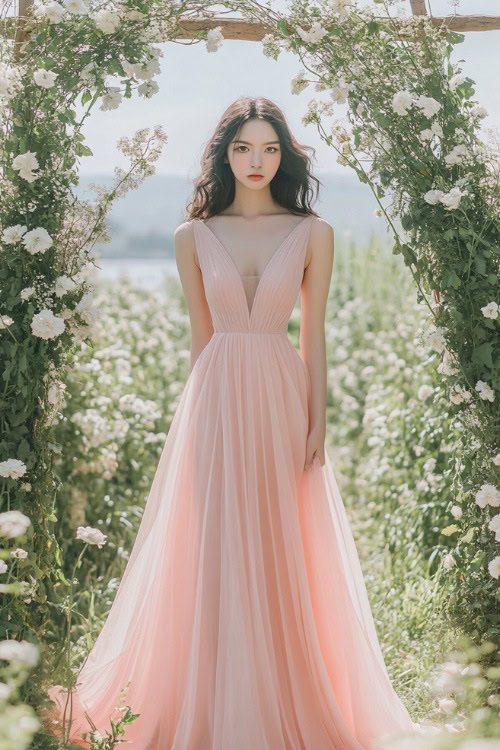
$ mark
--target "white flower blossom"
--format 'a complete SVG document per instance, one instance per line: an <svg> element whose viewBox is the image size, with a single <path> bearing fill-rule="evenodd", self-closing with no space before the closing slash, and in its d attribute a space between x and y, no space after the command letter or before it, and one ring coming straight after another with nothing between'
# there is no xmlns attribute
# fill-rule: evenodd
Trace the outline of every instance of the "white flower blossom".
<svg viewBox="0 0 500 750"><path fill-rule="evenodd" d="M444 196L444 192L437 189L433 189L426 192L423 197L426 202L432 205L434 205L440 202L442 197Z"/></svg>
<svg viewBox="0 0 500 750"><path fill-rule="evenodd" d="M148 99L154 95L159 92L159 84L155 81L146 81L137 87L137 91L139 95L144 97Z"/></svg>
<svg viewBox="0 0 500 750"><path fill-rule="evenodd" d="M310 30L305 30L299 26L297 28L297 32L303 41L310 43L318 43L328 33L326 29L322 27L320 22L316 21L311 24Z"/></svg>
<svg viewBox="0 0 500 750"><path fill-rule="evenodd" d="M453 354L447 349L443 349L443 358L437 369L440 374L444 374L450 376L458 374L459 368L455 366L455 359Z"/></svg>
<svg viewBox="0 0 500 750"><path fill-rule="evenodd" d="M56 2L52 2L44 6L39 6L35 9L34 13L35 17L45 17L52 24L57 24L61 22L64 14L64 7L60 3Z"/></svg>
<svg viewBox="0 0 500 750"><path fill-rule="evenodd" d="M28 556L28 552L22 548L19 547L14 550L11 550L10 554L13 559L26 559Z"/></svg>
<svg viewBox="0 0 500 750"><path fill-rule="evenodd" d="M0 513L0 536L7 538L15 538L24 534L29 527L31 523L30 519L23 513L17 510L11 510ZM0 464L0 473L1 469L2 464Z"/></svg>
<svg viewBox="0 0 500 750"><path fill-rule="evenodd" d="M2 241L6 244L16 244L21 241L23 234L27 231L27 227L21 224L17 224L6 228L2 234Z"/></svg>
<svg viewBox="0 0 500 750"><path fill-rule="evenodd" d="M301 69L297 74L291 81L291 92L293 95L297 95L306 88L308 87L309 83L304 77L306 73L305 69Z"/></svg>
<svg viewBox="0 0 500 750"><path fill-rule="evenodd" d="M31 183L39 177L32 172L36 169L40 166L39 165L35 152L26 151L25 153L17 155L12 162L12 167L16 170L18 170L21 177Z"/></svg>
<svg viewBox="0 0 500 750"><path fill-rule="evenodd" d="M455 560L450 552L444 557L443 562L443 566L446 570L450 570L456 565Z"/></svg>
<svg viewBox="0 0 500 750"><path fill-rule="evenodd" d="M453 210L459 207L461 199L464 194L458 187L454 187L447 193L440 197L440 202L449 210Z"/></svg>
<svg viewBox="0 0 500 750"><path fill-rule="evenodd" d="M28 300L33 295L35 291L34 287L25 287L25 288L21 290L20 295L21 299L24 301Z"/></svg>
<svg viewBox="0 0 500 750"><path fill-rule="evenodd" d="M397 92L393 95L392 102L392 107L395 113L399 115L407 115L409 109L415 101L413 94L407 90L402 90Z"/></svg>
<svg viewBox="0 0 500 750"><path fill-rule="evenodd" d="M460 74L456 74L450 78L449 81L449 85L450 89L454 90L458 87L457 86L464 82L465 82L465 77Z"/></svg>
<svg viewBox="0 0 500 750"><path fill-rule="evenodd" d="M10 685L3 682L0 682L0 700L2 701L6 701L10 696L12 692L13 688L14 687Z"/></svg>
<svg viewBox="0 0 500 750"><path fill-rule="evenodd" d="M5 573L8 569L8 567L6 563L3 559L0 559L0 575Z"/></svg>
<svg viewBox="0 0 500 750"><path fill-rule="evenodd" d="M106 93L103 95L100 110L105 111L113 110L118 108L122 102L123 96L121 92L120 87L114 86L107 86L106 89Z"/></svg>
<svg viewBox="0 0 500 750"><path fill-rule="evenodd" d="M441 104L437 100L432 97L428 97L423 95L419 95L414 101L415 106L419 108L423 113L426 117L430 118L437 114L437 113L441 108Z"/></svg>
<svg viewBox="0 0 500 750"><path fill-rule="evenodd" d="M457 520L458 520L462 517L463 513L461 507L457 505L453 505L451 508L451 513L453 517Z"/></svg>
<svg viewBox="0 0 500 750"><path fill-rule="evenodd" d="M41 69L36 70L33 75L35 83L41 87L48 89L53 87L58 74L52 71L48 71L43 68L39 68Z"/></svg>
<svg viewBox="0 0 500 750"><path fill-rule="evenodd" d="M472 116L477 117L484 118L488 116L488 112L486 108L484 106L476 105L470 109L470 112Z"/></svg>
<svg viewBox="0 0 500 750"><path fill-rule="evenodd" d="M120 16L118 12L107 9L101 9L91 14L90 16L95 23L97 28L105 34L111 34L117 31L120 24Z"/></svg>
<svg viewBox="0 0 500 750"><path fill-rule="evenodd" d="M485 317L492 319L497 319L499 310L499 305L495 301L491 301L485 306L481 308L481 311Z"/></svg>
<svg viewBox="0 0 500 750"><path fill-rule="evenodd" d="M500 556L496 556L494 559L489 562L488 567L489 572L492 577L496 579L500 578Z"/></svg>
<svg viewBox="0 0 500 750"><path fill-rule="evenodd" d="M423 401L427 399L434 391L432 387L427 384L422 384L418 390L417 395L418 399Z"/></svg>
<svg viewBox="0 0 500 750"><path fill-rule="evenodd" d="M65 322L62 318L55 316L50 309L44 309L34 316L31 323L32 334L36 336L45 339L55 338L63 333L65 329Z"/></svg>
<svg viewBox="0 0 500 750"><path fill-rule="evenodd" d="M459 404L465 401L469 402L472 396L470 391L463 388L461 385L457 383L453 387L450 393L450 401L455 404Z"/></svg>
<svg viewBox="0 0 500 750"><path fill-rule="evenodd" d="M10 458L0 463L0 476L12 478L17 479L22 476L23 476L27 469L27 468L24 462L18 459Z"/></svg>
<svg viewBox="0 0 500 750"><path fill-rule="evenodd" d="M222 27L218 26L207 31L206 45L206 49L208 53L216 52L222 45L224 38L221 29Z"/></svg>
<svg viewBox="0 0 500 750"><path fill-rule="evenodd" d="M427 343L432 349L436 351L441 352L445 349L446 345L446 341L444 337L444 329L437 327L431 331L427 338Z"/></svg>
<svg viewBox="0 0 500 750"><path fill-rule="evenodd" d="M45 228L41 227L37 227L37 228L25 233L22 239L23 244L28 252L33 255L37 253L45 253L53 244L53 240Z"/></svg>
<svg viewBox="0 0 500 750"><path fill-rule="evenodd" d="M0 314L0 330L4 329L8 327L14 323L14 320L9 316Z"/></svg>
<svg viewBox="0 0 500 750"><path fill-rule="evenodd" d="M74 280L65 275L57 277L54 288L54 292L57 297L63 297L67 292L72 291L77 287L77 285Z"/></svg>
<svg viewBox="0 0 500 750"><path fill-rule="evenodd" d="M4 659L10 662L21 662L28 666L34 667L39 663L40 651L36 644L23 640L19 641L15 639L7 639L0 641L0 659Z"/></svg>
<svg viewBox="0 0 500 750"><path fill-rule="evenodd" d="M500 453L498 453L492 460L495 465L500 466Z"/></svg>
<svg viewBox="0 0 500 750"><path fill-rule="evenodd" d="M85 542L92 545L96 545L100 548L106 543L107 535L105 535L98 529L93 527L87 526L88 527L79 526L77 530L76 538Z"/></svg>
<svg viewBox="0 0 500 750"><path fill-rule="evenodd" d="M481 487L475 495L475 502L479 507L484 508L488 505L492 507L500 507L500 491L493 485L485 483Z"/></svg>
<svg viewBox="0 0 500 750"><path fill-rule="evenodd" d="M495 537L496 541L500 541L500 513L497 513L489 522L488 527L490 530L495 532Z"/></svg>
<svg viewBox="0 0 500 750"><path fill-rule="evenodd" d="M444 157L444 160L448 166L450 166L458 164L462 164L465 158L469 155L469 151L464 144L459 144L453 147L451 152Z"/></svg>
<svg viewBox="0 0 500 750"><path fill-rule="evenodd" d="M83 0L64 0L64 6L68 12L74 15L86 13L88 10Z"/></svg>
<svg viewBox="0 0 500 750"><path fill-rule="evenodd" d="M488 400L492 402L495 400L495 395L493 389L485 382L481 380L478 380L474 389L479 392L480 398L484 400Z"/></svg>

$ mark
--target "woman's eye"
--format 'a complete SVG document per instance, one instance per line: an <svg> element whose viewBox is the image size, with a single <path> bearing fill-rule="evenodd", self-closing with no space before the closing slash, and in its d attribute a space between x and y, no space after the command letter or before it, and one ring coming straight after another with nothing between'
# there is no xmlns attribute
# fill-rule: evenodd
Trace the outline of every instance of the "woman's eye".
<svg viewBox="0 0 500 750"><path fill-rule="evenodd" d="M241 145L237 147L236 146L236 150L242 149L243 148L247 148L247 146ZM277 147L273 147L271 146L267 148L269 148L273 149L273 152L278 151Z"/></svg>

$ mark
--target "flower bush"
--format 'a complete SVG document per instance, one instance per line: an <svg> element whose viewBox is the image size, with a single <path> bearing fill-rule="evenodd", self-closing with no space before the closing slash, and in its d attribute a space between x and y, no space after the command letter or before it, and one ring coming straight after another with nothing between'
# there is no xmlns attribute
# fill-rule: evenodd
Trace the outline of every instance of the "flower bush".
<svg viewBox="0 0 500 750"><path fill-rule="evenodd" d="M303 122L316 125L321 138L338 153L337 162L354 170L373 193L394 237L394 253L401 255L415 285L418 303L428 308L427 332L440 379L437 387L427 369L413 402L418 411L431 398L455 417L446 429L452 444L460 431L460 449L450 457L439 443L438 453L401 470L423 495L411 501L413 516L429 512L428 520L417 524L424 534L441 515L443 505L426 505L425 493L441 489L454 522L438 528L449 546L442 563L446 584L452 584L448 611L471 636L495 639L500 629L498 523L500 424L498 417L499 359L499 150L481 141L477 131L487 111L473 100L473 81L450 62L451 52L464 36L448 31L444 34L425 18L404 19L392 10L396 2L381 0L372 8L360 8L354 0L295 0L284 15L252 0L228 0L223 6L267 25L262 52L275 60L282 49L297 53L303 66L291 83L293 94L312 85L327 98L310 100ZM56 460L63 450L53 439L54 418L64 406L65 376L75 345L94 340L98 313L85 277L95 243L109 239L106 221L111 203L151 174L166 136L160 127L139 131L132 140L121 138L118 145L131 161L129 172L118 170L111 191L96 187L96 201L78 201L73 194L79 158L92 154L81 133L84 121L98 101L102 111L115 109L134 92L148 98L159 91L153 76L159 72L161 53L153 41L175 39L180 18L195 12L210 17L210 4L192 0L170 3L136 0L106 5L69 0L39 3L24 24L25 40L0 38L0 341L3 394L1 405L2 433L0 464L4 512L18 511L28 518L26 558L17 557L13 574L20 585L5 589L5 616L0 637L28 635L42 641L46 638L56 583L67 584L59 546L53 534L65 476L57 477ZM91 445L102 419L114 429L128 422L102 414L103 403L82 412L67 429L79 431L75 454L97 449L88 473L114 474L116 448ZM224 42L220 27L194 34L214 53ZM335 119L335 105L347 104L347 123ZM73 107L78 99L86 111L78 122ZM6 536L1 552L14 553ZM33 693L40 675L35 672L29 686ZM426 445L439 440L427 430ZM405 424L408 415L391 416ZM121 85L112 85L108 77L117 77Z"/></svg>

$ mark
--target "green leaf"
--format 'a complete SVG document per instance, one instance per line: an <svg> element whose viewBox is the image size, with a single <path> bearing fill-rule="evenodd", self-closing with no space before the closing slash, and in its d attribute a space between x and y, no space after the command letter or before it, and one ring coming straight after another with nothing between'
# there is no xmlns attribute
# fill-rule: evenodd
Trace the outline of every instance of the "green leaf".
<svg viewBox="0 0 500 750"><path fill-rule="evenodd" d="M472 356L472 360L477 363L484 364L489 368L493 368L492 355L492 342L485 342L478 347L474 349Z"/></svg>

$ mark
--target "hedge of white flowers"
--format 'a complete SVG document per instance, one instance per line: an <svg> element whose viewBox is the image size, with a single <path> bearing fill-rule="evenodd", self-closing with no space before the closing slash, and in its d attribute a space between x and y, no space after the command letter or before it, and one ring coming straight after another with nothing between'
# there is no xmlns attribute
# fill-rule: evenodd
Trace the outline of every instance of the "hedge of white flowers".
<svg viewBox="0 0 500 750"><path fill-rule="evenodd" d="M380 0L380 18L372 8L359 8L355 0L302 0L283 15L253 0L240 0L222 5L268 25L262 52L276 60L282 49L297 53L303 66L290 85L297 95L312 84L327 98L310 100L303 123L316 125L321 137L338 153L337 162L353 169L372 191L395 238L394 253L401 253L433 322L432 345L441 356L439 371L448 389L449 407L464 426L464 448L457 463L455 504L460 510L460 542L448 552L447 564L456 584L452 604L458 621L475 636L497 636L500 630L499 601L500 558L498 543L500 421L498 417L499 361L499 152L479 139L478 128L488 112L473 100L473 81L449 61L452 49L464 36L450 32L444 37L428 21L402 18L394 1ZM155 95L162 51L152 42L175 37L179 16L193 12L204 13L211 4L192 0L164 4L158 0L101 3L67 0L38 3L26 26L30 36L17 57L13 42L0 38L0 358L2 362L1 440L0 471L4 512L19 510L31 522L25 533L28 557L16 561L12 576L29 586L33 578L43 583L35 597L7 596L8 626L1 625L0 637L42 634L51 595L51 562L55 547L53 498L60 488L51 466L58 449L50 440L52 420L64 401L64 369L73 344L92 338L98 313L84 275L94 243L108 239L106 219L111 203L151 174L166 136L160 127L139 131L134 140L120 139L119 146L132 162L128 173L118 169L112 190L98 188L95 202L76 201L72 189L78 181L78 159L91 154L80 129L96 103L104 111L116 108L135 91L146 98ZM223 43L220 27L198 35L214 53ZM347 104L347 123L335 118L335 105ZM79 100L86 114L77 122L73 104ZM395 229L394 218L399 218L404 232ZM409 40L421 28L426 35Z"/></svg>
<svg viewBox="0 0 500 750"><path fill-rule="evenodd" d="M500 249L500 152L496 143L480 140L479 129L488 112L473 98L474 82L450 59L454 47L465 38L455 32L440 33L427 18L404 18L408 10L392 0L375 0L375 7L359 7L355 0L323 0L294 3L286 17L253 0L246 0L228 5L268 24L271 30L263 39L263 53L276 60L283 49L298 54L302 66L290 85L295 95L312 86L326 96L310 98L303 123L315 124L322 139L338 153L337 163L353 169L361 181L369 186L394 237L394 253L401 254L417 288L419 302L428 306L428 344L439 356L436 366L447 395L447 408L463 426L461 445L454 472L455 505L461 509L456 538L450 535L446 563L455 583L449 610L471 636L497 638L500 632L500 558L498 509L500 505L500 425L499 412L500 362L499 271ZM347 118L338 117L337 105L347 104ZM394 225L397 218L403 229Z"/></svg>

